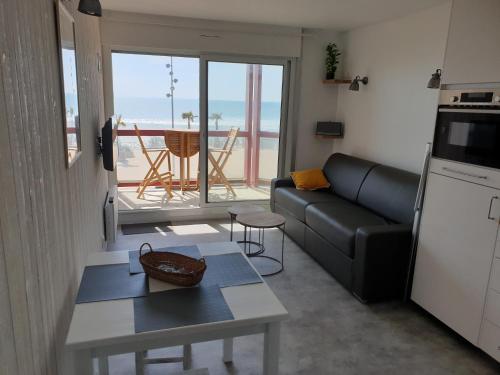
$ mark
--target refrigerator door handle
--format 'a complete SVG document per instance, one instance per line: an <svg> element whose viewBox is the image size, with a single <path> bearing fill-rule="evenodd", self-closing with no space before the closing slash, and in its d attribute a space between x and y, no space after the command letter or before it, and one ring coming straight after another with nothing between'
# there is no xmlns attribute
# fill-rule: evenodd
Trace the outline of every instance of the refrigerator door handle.
<svg viewBox="0 0 500 375"><path fill-rule="evenodd" d="M417 192L417 194L414 207L414 211L418 211L422 208L423 196L424 190L425 192L425 188L427 177L427 172L428 172L431 155L431 143L428 143L427 145L423 166L422 173Z"/></svg>
<svg viewBox="0 0 500 375"><path fill-rule="evenodd" d="M421 177L418 188L416 198L414 209L415 213L412 231L412 239L410 253L409 265L407 271L407 275L404 296L404 301L408 301L410 298L412 283L414 267L418 242L418 237L424 197L431 156L432 143L427 143Z"/></svg>
<svg viewBox="0 0 500 375"><path fill-rule="evenodd" d="M498 196L494 196L492 197L491 197L489 206L488 217L489 220L496 220L496 218L491 216L491 213L494 200L500 199L499 198Z"/></svg>

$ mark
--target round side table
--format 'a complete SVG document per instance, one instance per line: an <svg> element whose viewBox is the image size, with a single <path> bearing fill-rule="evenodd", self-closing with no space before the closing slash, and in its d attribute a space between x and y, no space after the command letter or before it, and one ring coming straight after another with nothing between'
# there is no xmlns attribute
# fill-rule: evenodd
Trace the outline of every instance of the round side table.
<svg viewBox="0 0 500 375"><path fill-rule="evenodd" d="M247 256L264 258L279 264L279 270L263 274L260 276L271 276L279 273L284 270L284 251L285 225L286 221L283 216L275 213L267 212L260 212L258 213L254 213L240 214L236 216L236 221L244 227L244 251ZM270 229L272 228L277 228L282 230L281 256L281 260L267 255L262 255L265 251L264 243L265 239L265 229ZM259 251L252 253L250 251L250 246L255 243L251 240L252 233L252 229L257 229L259 234L258 239L258 243ZM249 237L247 242L247 232Z"/></svg>
<svg viewBox="0 0 500 375"><path fill-rule="evenodd" d="M239 204L229 207L227 210L230 216L231 223L230 236L230 241L233 241L234 232L233 231L234 222L237 216L243 214L258 213L262 213L267 211L264 207L248 204ZM241 240L235 241L240 244L244 244L249 246L253 245L258 247L258 251L252 252L250 248L247 256L252 256L262 253L261 249L260 242L254 241L247 241L246 235L244 239L245 240Z"/></svg>

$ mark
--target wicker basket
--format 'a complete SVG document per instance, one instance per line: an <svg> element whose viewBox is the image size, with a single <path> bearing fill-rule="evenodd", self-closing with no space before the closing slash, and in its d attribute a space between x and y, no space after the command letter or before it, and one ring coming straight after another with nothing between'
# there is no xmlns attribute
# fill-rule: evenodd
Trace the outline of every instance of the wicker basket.
<svg viewBox="0 0 500 375"><path fill-rule="evenodd" d="M146 274L155 279L181 286L193 286L197 284L202 280L206 267L205 259L202 258L198 260L184 255L170 252L155 252L149 243L144 243L140 248L140 255L139 260ZM149 247L150 251L143 254L142 251L145 246Z"/></svg>

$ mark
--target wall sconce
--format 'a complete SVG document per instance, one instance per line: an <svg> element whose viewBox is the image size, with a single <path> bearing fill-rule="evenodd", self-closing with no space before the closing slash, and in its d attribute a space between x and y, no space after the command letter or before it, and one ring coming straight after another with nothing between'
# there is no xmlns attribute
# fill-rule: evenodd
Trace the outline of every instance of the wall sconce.
<svg viewBox="0 0 500 375"><path fill-rule="evenodd" d="M81 13L92 16L101 17L102 15L102 10L101 5L99 0L80 0L79 4L78 9Z"/></svg>
<svg viewBox="0 0 500 375"><path fill-rule="evenodd" d="M359 75L355 77L355 78L352 82L349 87L349 90L354 91L359 91L359 82L362 82L365 86L368 82L368 77L366 76L362 78Z"/></svg>
<svg viewBox="0 0 500 375"><path fill-rule="evenodd" d="M441 69L437 69L435 73L433 73L427 85L427 88L434 89L438 89L440 88L441 78Z"/></svg>

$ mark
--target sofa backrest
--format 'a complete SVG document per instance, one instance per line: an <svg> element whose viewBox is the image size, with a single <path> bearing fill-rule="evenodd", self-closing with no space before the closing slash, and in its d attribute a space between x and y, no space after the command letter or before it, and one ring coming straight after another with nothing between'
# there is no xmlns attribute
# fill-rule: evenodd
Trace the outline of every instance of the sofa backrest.
<svg viewBox="0 0 500 375"><path fill-rule="evenodd" d="M334 192L341 197L351 201L356 201L362 184L369 171L378 164L375 163L340 153L335 153L330 156L323 168L323 172L330 183Z"/></svg>
<svg viewBox="0 0 500 375"><path fill-rule="evenodd" d="M357 203L362 206L369 209L390 220L400 223L408 224L413 222L414 216L414 207L420 176L406 171L382 165L378 165L371 169L363 182L358 196Z"/></svg>

